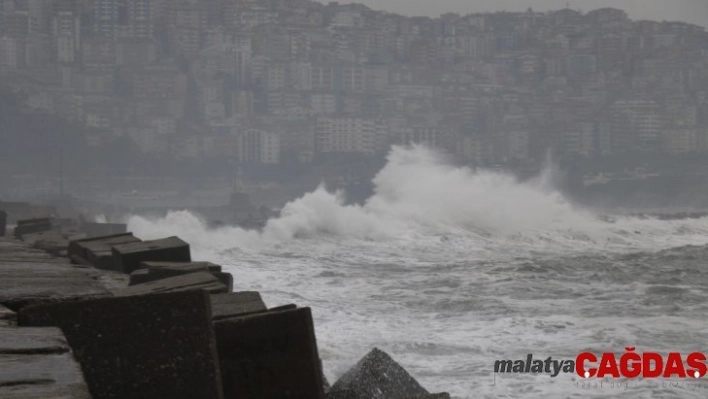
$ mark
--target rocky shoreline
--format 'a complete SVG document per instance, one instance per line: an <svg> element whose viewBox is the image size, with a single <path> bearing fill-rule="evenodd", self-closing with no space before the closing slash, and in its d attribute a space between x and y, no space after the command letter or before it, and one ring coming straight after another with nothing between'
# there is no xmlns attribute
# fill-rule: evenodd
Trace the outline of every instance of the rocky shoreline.
<svg viewBox="0 0 708 399"><path fill-rule="evenodd" d="M447 393L431 394L388 355L375 348L331 386L326 381L319 356L311 310L294 304L268 309L257 291L233 292L234 277L212 262L192 260L189 244L176 237L145 241L126 231L124 225L105 225L48 217L18 220L16 216L0 209L0 398L244 398L353 399L376 398L396 399L449 398Z"/></svg>

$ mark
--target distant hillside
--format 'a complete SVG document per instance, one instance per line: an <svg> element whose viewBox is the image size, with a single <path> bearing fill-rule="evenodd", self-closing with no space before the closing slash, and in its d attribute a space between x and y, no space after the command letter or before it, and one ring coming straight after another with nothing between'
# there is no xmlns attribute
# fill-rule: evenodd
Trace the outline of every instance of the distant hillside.
<svg viewBox="0 0 708 399"><path fill-rule="evenodd" d="M87 131L83 126L77 125L57 116L44 113L28 108L22 95L6 87L0 87L0 179L19 174L30 174L42 176L57 176L62 162L62 152L64 167L67 171L89 168L95 171L108 168L130 165L131 159L137 161L139 154L129 141L117 140L111 146L89 147L85 139Z"/></svg>

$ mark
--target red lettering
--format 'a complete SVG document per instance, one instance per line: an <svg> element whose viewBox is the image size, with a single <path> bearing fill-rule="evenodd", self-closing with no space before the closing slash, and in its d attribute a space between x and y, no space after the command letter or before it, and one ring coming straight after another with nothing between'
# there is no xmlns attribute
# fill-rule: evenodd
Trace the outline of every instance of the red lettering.
<svg viewBox="0 0 708 399"><path fill-rule="evenodd" d="M643 378L655 378L661 376L663 368L663 359L659 353L649 352L644 352L642 358L642 374ZM652 368L652 363L653 361L654 368Z"/></svg>
<svg viewBox="0 0 708 399"><path fill-rule="evenodd" d="M681 354L676 352L669 353L665 369L663 374L664 378L670 378L673 374L681 378L685 378L686 374L681 356Z"/></svg>
<svg viewBox="0 0 708 399"><path fill-rule="evenodd" d="M688 355L687 360L687 364L691 369L688 370L688 374L690 377L699 378L705 376L708 371L708 369L705 363L707 359L703 353L697 352L693 352Z"/></svg>
<svg viewBox="0 0 708 399"><path fill-rule="evenodd" d="M585 362L587 361L593 363L597 362L597 357L592 353L588 352L584 352L579 354L576 358L576 363L575 361L576 369L576 373L582 378L589 378L594 376L596 372L596 368L585 369Z"/></svg>
<svg viewBox="0 0 708 399"><path fill-rule="evenodd" d="M634 378L638 377L641 373L641 356L633 351L636 349L633 347L628 347L624 349L628 352L620 356L620 363L619 363L621 374L626 378Z"/></svg>
<svg viewBox="0 0 708 399"><path fill-rule="evenodd" d="M606 374L610 374L613 378L619 378L620 375L616 359L614 353L604 353L601 359L600 364L597 375L598 378L603 378Z"/></svg>

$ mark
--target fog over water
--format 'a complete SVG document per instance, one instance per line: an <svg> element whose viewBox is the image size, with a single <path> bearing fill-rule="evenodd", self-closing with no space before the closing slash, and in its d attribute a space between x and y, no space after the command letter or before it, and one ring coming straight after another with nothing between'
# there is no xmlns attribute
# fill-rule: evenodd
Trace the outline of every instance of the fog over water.
<svg viewBox="0 0 708 399"><path fill-rule="evenodd" d="M222 262L235 278L235 290L259 290L269 306L292 303L313 308L319 348L327 376L332 382L374 346L387 351L431 391L449 391L455 397L617 396L616 390L605 388L583 389L572 375L496 375L496 385L492 374L494 359L521 359L529 352L539 357L573 358L583 350L621 352L625 346L635 346L641 351L696 351L706 339L706 306L708 219L664 220L618 217L610 223L572 204L553 189L552 169L525 183L501 173L450 166L443 156L424 147L394 147L384 167L374 179L375 193L364 205L345 205L343 196L321 187L286 205L280 218L271 220L260 233L229 226L210 230L198 216L185 211L169 213L165 218L151 220L136 216L128 218L129 229L144 240L177 234L192 245L194 259ZM622 397L705 397L705 389L655 387L635 380Z"/></svg>

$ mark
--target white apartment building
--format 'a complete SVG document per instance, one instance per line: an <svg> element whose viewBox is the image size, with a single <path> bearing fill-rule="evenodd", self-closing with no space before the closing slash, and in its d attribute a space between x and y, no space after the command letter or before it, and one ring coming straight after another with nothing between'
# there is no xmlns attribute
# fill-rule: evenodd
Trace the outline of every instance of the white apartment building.
<svg viewBox="0 0 708 399"><path fill-rule="evenodd" d="M323 153L359 153L371 155L375 153L379 142L378 137L381 133L377 123L371 120L360 118L346 118L325 117L317 119L316 131L317 149Z"/></svg>

